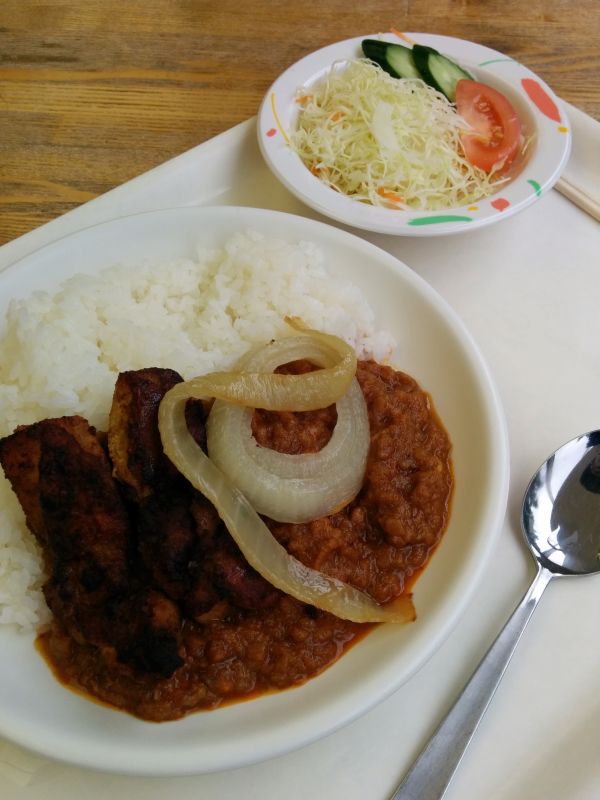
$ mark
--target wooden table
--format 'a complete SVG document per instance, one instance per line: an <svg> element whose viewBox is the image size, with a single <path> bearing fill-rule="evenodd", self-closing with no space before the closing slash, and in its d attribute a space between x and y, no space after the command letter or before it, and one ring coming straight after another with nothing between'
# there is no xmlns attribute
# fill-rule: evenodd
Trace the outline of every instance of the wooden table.
<svg viewBox="0 0 600 800"><path fill-rule="evenodd" d="M600 5L597 0L526 0L431 0L421 4L407 0L327 0L293 3L286 0L74 0L3 0L0 4L0 244L25 233L255 114L266 90L278 74L308 52L338 40L389 29L438 33L474 40L515 57L539 74L560 96L600 120Z"/></svg>

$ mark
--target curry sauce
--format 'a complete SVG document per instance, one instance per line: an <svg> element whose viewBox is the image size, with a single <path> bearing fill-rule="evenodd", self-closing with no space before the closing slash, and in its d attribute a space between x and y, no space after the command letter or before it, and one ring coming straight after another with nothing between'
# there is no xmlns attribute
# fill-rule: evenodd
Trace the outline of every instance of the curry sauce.
<svg viewBox="0 0 600 800"><path fill-rule="evenodd" d="M101 572L114 567L115 557L92 573L74 566L57 587L56 568L62 554L53 549L46 595L54 616L50 628L39 637L37 645L62 683L146 720L160 721L181 718L186 714L301 684L331 665L374 627L343 620L281 593L252 571L208 502L181 482L161 460L155 430L146 428L141 438L152 452L151 467L140 468L128 485L118 489L132 530L118 570L130 581L128 590L95 588ZM357 374L368 408L371 442L363 487L355 499L336 514L303 524L286 524L264 519L274 536L301 562L355 586L383 605L408 592L442 537L447 524L453 484L450 441L427 395L409 375L371 361L359 362ZM287 453L316 452L328 441L337 419L334 406L315 412L254 412L252 427L258 443ZM136 392L143 383L143 398L151 394L156 407L166 388L160 370L125 374L124 404L119 408L119 442L127 444L132 435ZM67 608L82 595L80 583L91 582L83 610ZM115 469L108 447L101 475ZM197 407L190 416L201 439ZM44 519L46 542L52 533L51 520ZM146 407L143 417L150 426L157 423ZM103 591L102 601L93 606L95 591ZM9 476L15 487L19 477L15 469ZM295 371L310 368L296 363ZM128 472L136 459L128 458Z"/></svg>

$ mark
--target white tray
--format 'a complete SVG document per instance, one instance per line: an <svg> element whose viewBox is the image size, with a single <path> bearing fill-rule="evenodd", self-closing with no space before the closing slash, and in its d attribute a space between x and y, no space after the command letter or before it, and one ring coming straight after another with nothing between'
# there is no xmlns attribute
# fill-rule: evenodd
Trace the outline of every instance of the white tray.
<svg viewBox="0 0 600 800"><path fill-rule="evenodd" d="M361 234L403 260L443 295L462 317L486 357L503 398L511 443L511 490L504 530L472 605L444 645L418 673L392 697L348 727L300 751L233 772L178 779L146 779L103 775L38 760L9 745L0 750L0 796L5 800L63 800L112 797L223 800L240 797L343 800L383 800L389 796L525 590L535 571L518 532L520 503L529 476L555 447L577 434L600 426L600 326L598 322L600 225L554 191L533 206L500 225L461 235L428 240ZM448 792L447 800L591 800L600 796L600 698L597 685L600 668L600 577L552 583L528 630ZM68 214L0 248L0 268L66 234L97 222L140 211L193 204L234 204L278 209L320 218L294 198L269 174L257 147L254 120L250 120Z"/></svg>

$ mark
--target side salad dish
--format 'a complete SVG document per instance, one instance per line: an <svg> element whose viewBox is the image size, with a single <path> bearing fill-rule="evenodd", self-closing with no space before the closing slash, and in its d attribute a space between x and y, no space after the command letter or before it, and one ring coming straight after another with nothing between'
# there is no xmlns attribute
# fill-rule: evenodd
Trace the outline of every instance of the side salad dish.
<svg viewBox="0 0 600 800"><path fill-rule="evenodd" d="M299 90L296 100L300 107L297 125L290 138L291 146L314 175L331 188L360 201L384 208L422 210L436 210L470 204L490 195L511 179L511 173L524 154L528 143L517 112L507 97L493 87L477 81L463 68L431 47L415 44L412 48L375 39L363 39L362 44L363 57L334 63L323 80L309 89Z"/></svg>

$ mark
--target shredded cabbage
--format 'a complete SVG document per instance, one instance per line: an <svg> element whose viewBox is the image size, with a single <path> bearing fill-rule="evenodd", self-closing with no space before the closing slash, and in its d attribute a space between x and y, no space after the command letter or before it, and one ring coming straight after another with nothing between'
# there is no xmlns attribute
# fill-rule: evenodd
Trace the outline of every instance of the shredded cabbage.
<svg viewBox="0 0 600 800"><path fill-rule="evenodd" d="M292 147L308 168L328 186L357 200L388 208L420 210L438 210L473 203L496 191L499 183L508 179L487 173L469 163L464 156L458 133L467 126L446 97L419 79L395 79L369 60L359 59L334 64L325 79L312 88L297 93L300 108L297 127L290 139Z"/></svg>

